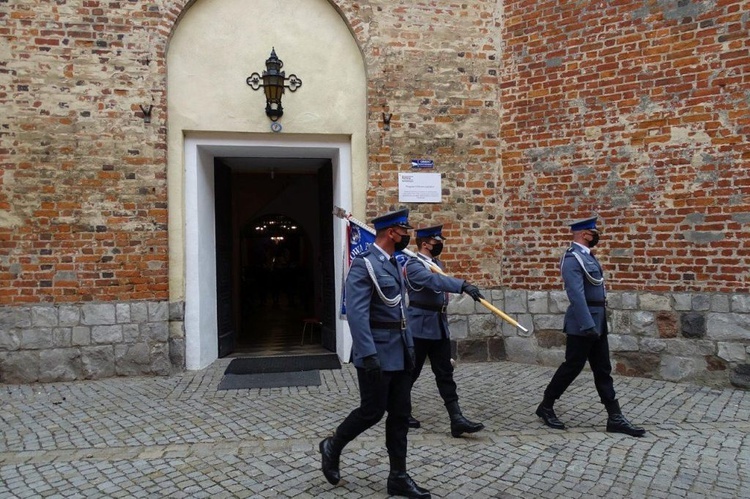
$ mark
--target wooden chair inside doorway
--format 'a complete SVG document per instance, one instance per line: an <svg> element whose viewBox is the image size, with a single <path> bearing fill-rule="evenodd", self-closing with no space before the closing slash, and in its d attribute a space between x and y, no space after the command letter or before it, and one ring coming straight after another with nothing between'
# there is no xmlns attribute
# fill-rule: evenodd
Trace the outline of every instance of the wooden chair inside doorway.
<svg viewBox="0 0 750 499"><path fill-rule="evenodd" d="M308 317L303 319L302 340L300 345L304 345L306 333L309 328L310 334L310 341L312 344L314 332L316 327L320 330L322 330L322 323L318 317Z"/></svg>

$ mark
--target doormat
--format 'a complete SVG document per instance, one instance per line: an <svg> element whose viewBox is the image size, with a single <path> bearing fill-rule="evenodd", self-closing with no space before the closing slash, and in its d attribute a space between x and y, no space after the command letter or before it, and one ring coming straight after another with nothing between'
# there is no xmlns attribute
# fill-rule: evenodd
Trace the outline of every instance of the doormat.
<svg viewBox="0 0 750 499"><path fill-rule="evenodd" d="M275 356L253 357L237 358L232 360L225 370L225 374L249 374L295 372L328 369L341 369L341 365L337 356L334 352L329 354L285 356Z"/></svg>
<svg viewBox="0 0 750 499"><path fill-rule="evenodd" d="M216 390L231 390L261 388L292 387L295 386L318 386L321 384L320 373L316 370L311 370L307 371L272 373L246 374L225 374Z"/></svg>

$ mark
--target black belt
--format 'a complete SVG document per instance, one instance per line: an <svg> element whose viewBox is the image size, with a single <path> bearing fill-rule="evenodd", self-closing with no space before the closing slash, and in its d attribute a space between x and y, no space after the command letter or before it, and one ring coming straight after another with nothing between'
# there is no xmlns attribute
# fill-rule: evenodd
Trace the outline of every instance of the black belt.
<svg viewBox="0 0 750 499"><path fill-rule="evenodd" d="M406 320L392 322L370 321L369 324L372 329L397 329L401 330L406 328Z"/></svg>
<svg viewBox="0 0 750 499"><path fill-rule="evenodd" d="M606 300L602 301L588 301L587 299L587 305L591 307L606 307Z"/></svg>
<svg viewBox="0 0 750 499"><path fill-rule="evenodd" d="M441 305L437 305L419 302L414 301L410 301L408 305L417 308L432 311L438 312L445 313L447 308L447 304Z"/></svg>

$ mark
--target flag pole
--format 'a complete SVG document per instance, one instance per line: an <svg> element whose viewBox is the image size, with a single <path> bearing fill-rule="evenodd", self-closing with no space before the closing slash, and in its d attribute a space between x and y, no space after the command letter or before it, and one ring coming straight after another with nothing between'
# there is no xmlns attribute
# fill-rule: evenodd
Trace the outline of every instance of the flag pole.
<svg viewBox="0 0 750 499"><path fill-rule="evenodd" d="M525 332L528 332L528 329L524 327L512 318L483 298L478 301L479 303L502 319ZM365 223L357 219L340 207L334 206L333 215L345 220L354 222L361 227L367 230L373 234L375 234L375 230L366 225ZM441 268L432 262L426 262L429 266L432 272L441 273L439 274L447 275ZM417 254L407 249L401 251L409 257L417 257Z"/></svg>

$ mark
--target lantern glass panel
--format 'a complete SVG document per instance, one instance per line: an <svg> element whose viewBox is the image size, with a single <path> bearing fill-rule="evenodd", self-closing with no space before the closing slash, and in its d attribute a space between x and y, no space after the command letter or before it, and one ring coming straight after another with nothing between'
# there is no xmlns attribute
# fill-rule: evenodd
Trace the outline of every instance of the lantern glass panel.
<svg viewBox="0 0 750 499"><path fill-rule="evenodd" d="M264 90L266 97L269 102L279 102L283 93L284 78L276 75L264 75L263 79L264 81Z"/></svg>

